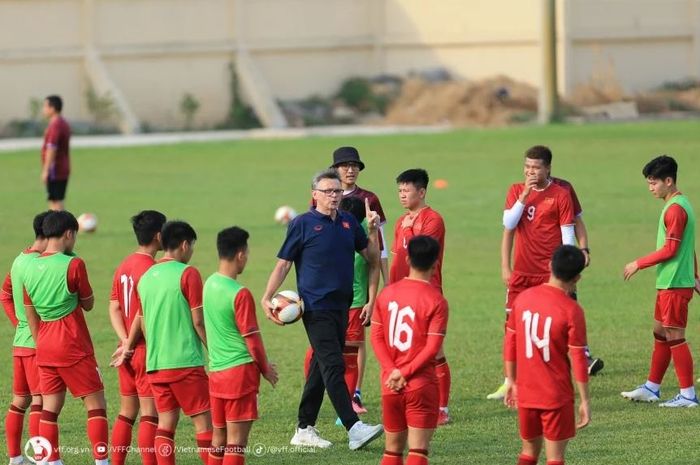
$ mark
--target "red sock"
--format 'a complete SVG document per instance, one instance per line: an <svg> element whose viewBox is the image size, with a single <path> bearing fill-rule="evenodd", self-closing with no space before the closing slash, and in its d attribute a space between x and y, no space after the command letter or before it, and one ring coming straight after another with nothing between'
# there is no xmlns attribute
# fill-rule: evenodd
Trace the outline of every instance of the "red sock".
<svg viewBox="0 0 700 465"><path fill-rule="evenodd" d="M671 360L671 350L665 337L654 333L654 349L652 354L651 363L648 379L650 381L657 384L661 384L665 373Z"/></svg>
<svg viewBox="0 0 700 465"><path fill-rule="evenodd" d="M6 438L7 442L8 454L11 458L22 456L21 444L25 411L25 410L11 404L6 417L5 422Z"/></svg>
<svg viewBox="0 0 700 465"><path fill-rule="evenodd" d="M409 449L408 456L407 455L406 465L426 465L429 463L428 458L428 451L423 449Z"/></svg>
<svg viewBox="0 0 700 465"><path fill-rule="evenodd" d="M208 465L223 465L225 447L212 447L209 454L208 461Z"/></svg>
<svg viewBox="0 0 700 465"><path fill-rule="evenodd" d="M156 459L158 465L175 465L174 440L174 432L166 431L168 430L157 429L155 435L154 444Z"/></svg>
<svg viewBox="0 0 700 465"><path fill-rule="evenodd" d="M313 356L313 348L309 347L306 352L304 362L304 375L305 379L308 378L310 368L311 360Z"/></svg>
<svg viewBox="0 0 700 465"><path fill-rule="evenodd" d="M517 465L537 465L538 459L533 457L522 454L518 455L518 460Z"/></svg>
<svg viewBox="0 0 700 465"><path fill-rule="evenodd" d="M93 452L93 456L95 460L103 460L108 458L108 446L109 428L106 416L106 410L102 409L94 409L87 412L87 434L92 446Z"/></svg>
<svg viewBox="0 0 700 465"><path fill-rule="evenodd" d="M209 430L201 433L196 433L195 437L198 448L198 453L203 464L203 465L207 465L209 454L211 446L213 431Z"/></svg>
<svg viewBox="0 0 700 465"><path fill-rule="evenodd" d="M343 350L343 355L345 366L345 371L344 376L351 400L354 395L359 375L358 366L358 347L349 346L345 346Z"/></svg>
<svg viewBox="0 0 700 465"><path fill-rule="evenodd" d="M693 359L688 344L685 339L679 339L668 342L670 349L676 373L679 383L679 387L682 389L692 387L694 382L693 369Z"/></svg>
<svg viewBox="0 0 700 465"><path fill-rule="evenodd" d="M565 464L564 460L547 460L546 465L565 465Z"/></svg>
<svg viewBox="0 0 700 465"><path fill-rule="evenodd" d="M448 406L451 386L451 373L445 357L436 360L435 372L438 378L439 398L439 407L443 408Z"/></svg>
<svg viewBox="0 0 700 465"><path fill-rule="evenodd" d="M39 436L39 429L41 417L42 405L40 404L33 404L30 406L29 423L29 433L30 437Z"/></svg>
<svg viewBox="0 0 700 465"><path fill-rule="evenodd" d="M394 452L385 450L381 461L379 465L404 465L403 458L403 454L400 452Z"/></svg>
<svg viewBox="0 0 700 465"><path fill-rule="evenodd" d="M138 429L137 438L137 443L140 451L141 461L143 465L156 465L157 463L154 446L155 436L157 428L158 418L150 416L141 416Z"/></svg>
<svg viewBox="0 0 700 465"><path fill-rule="evenodd" d="M126 458L128 447L131 445L132 431L134 420L119 414L113 426L111 441L112 449L111 463L114 465L123 465Z"/></svg>
<svg viewBox="0 0 700 465"><path fill-rule="evenodd" d="M245 463L244 447L239 445L232 444L228 444L226 447L223 465L244 465Z"/></svg>
<svg viewBox="0 0 700 465"><path fill-rule="evenodd" d="M57 420L58 420L58 414L46 410L42 410L41 414L39 431L39 435L47 439L51 445L52 451L47 461L56 461L60 459L59 444L59 432Z"/></svg>

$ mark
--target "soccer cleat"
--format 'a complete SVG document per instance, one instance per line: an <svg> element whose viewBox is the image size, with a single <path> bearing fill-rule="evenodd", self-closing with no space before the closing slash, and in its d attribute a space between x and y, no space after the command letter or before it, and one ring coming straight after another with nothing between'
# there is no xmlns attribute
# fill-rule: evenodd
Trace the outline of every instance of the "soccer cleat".
<svg viewBox="0 0 700 465"><path fill-rule="evenodd" d="M310 425L303 429L297 427L296 431L290 442L291 445L298 446L309 446L313 447L326 448L330 447L332 443L320 437L317 429L313 426Z"/></svg>
<svg viewBox="0 0 700 465"><path fill-rule="evenodd" d="M507 388L505 381L497 390L487 396L487 399L492 400L501 400L505 398L505 396Z"/></svg>
<svg viewBox="0 0 700 465"><path fill-rule="evenodd" d="M348 432L349 442L349 450L356 450L365 446L378 437L383 433L383 425L370 425L366 424L361 421L357 421Z"/></svg>
<svg viewBox="0 0 700 465"><path fill-rule="evenodd" d="M653 391L643 384L631 391L625 392L621 392L622 397L633 401L642 402L656 402L660 400L660 391Z"/></svg>
<svg viewBox="0 0 700 465"><path fill-rule="evenodd" d="M451 419L448 412L444 410L440 409L438 416L437 426L442 426L447 424L450 423Z"/></svg>
<svg viewBox="0 0 700 465"><path fill-rule="evenodd" d="M588 361L588 374L592 376L596 375L599 372L604 368L604 363L602 359L598 358L589 358Z"/></svg>
<svg viewBox="0 0 700 465"><path fill-rule="evenodd" d="M362 414L367 413L367 409L363 406L362 401L360 395L356 393L353 397L352 400L352 405L353 409L356 414Z"/></svg>
<svg viewBox="0 0 700 465"><path fill-rule="evenodd" d="M679 393L674 398L663 403L659 404L659 407L672 408L691 408L698 407L699 403L698 402L697 396L692 399L685 397Z"/></svg>

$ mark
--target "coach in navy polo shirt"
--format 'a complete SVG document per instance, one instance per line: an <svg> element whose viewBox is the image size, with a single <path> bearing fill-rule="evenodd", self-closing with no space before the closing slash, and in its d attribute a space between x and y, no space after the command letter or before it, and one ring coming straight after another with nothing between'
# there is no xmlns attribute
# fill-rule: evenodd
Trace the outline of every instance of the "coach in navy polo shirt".
<svg viewBox="0 0 700 465"><path fill-rule="evenodd" d="M353 296L354 255L356 251L365 257L370 266L370 278L378 283L379 275L378 215L366 203L369 238L352 214L338 210L342 194L341 182L335 170L327 170L315 176L312 183L312 195L316 206L290 222L286 238L278 255L278 261L270 276L262 302L267 318L278 324L282 324L273 314L272 298L284 281L293 263L296 270L299 294L303 298L305 311L302 320L314 353L299 407L297 428L290 444L318 447L329 447L331 443L320 437L315 427L325 389L339 417L348 432L350 449L359 449L380 435L383 430L381 425L368 425L361 422L353 410L344 377L343 349L348 321L348 312Z"/></svg>

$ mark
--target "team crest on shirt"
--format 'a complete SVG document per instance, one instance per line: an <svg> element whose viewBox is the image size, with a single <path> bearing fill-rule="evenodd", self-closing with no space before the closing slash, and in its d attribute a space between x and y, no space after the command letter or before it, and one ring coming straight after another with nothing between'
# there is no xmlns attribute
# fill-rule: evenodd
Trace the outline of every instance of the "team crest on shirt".
<svg viewBox="0 0 700 465"><path fill-rule="evenodd" d="M551 197L547 197L544 199L544 203L547 204L553 204L555 200L555 199Z"/></svg>
<svg viewBox="0 0 700 465"><path fill-rule="evenodd" d="M323 226L321 225L317 225L314 227L314 231L319 232L323 229Z"/></svg>
<svg viewBox="0 0 700 465"><path fill-rule="evenodd" d="M346 221L343 221L342 224L345 229L350 229L350 223Z"/></svg>

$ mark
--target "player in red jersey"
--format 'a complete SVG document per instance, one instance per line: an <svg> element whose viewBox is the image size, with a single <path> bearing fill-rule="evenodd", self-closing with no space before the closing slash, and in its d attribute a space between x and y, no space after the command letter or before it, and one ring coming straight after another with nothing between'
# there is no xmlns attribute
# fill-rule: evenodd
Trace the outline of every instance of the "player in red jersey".
<svg viewBox="0 0 700 465"><path fill-rule="evenodd" d="M588 372L585 352L586 342L586 327L583 309L570 296L585 266L584 253L574 246L564 245L555 250L551 263L551 275L547 283L524 290L515 301L507 325L507 334L504 352L507 387L504 402L507 406L518 409L520 434L522 439L522 449L517 465L537 465L544 437L547 465L564 465L564 453L568 441L575 436L576 430L588 425L591 417L588 387ZM580 398L578 425L575 418L574 393L571 378L572 366Z"/></svg>
<svg viewBox="0 0 700 465"><path fill-rule="evenodd" d="M554 250L562 244L574 245L576 240L574 225L574 206L569 191L553 182L549 177L551 166L551 151L545 146L533 146L526 152L524 167L525 182L511 185L507 195L503 217L504 230L501 251L501 264L503 280L507 287L506 302L506 321L512 308L512 304L519 294L528 288L545 283L549 278L549 263ZM505 379L503 384L494 392L488 395L487 399L502 399L506 389ZM511 269L511 253L515 241L514 265Z"/></svg>
<svg viewBox="0 0 700 465"><path fill-rule="evenodd" d="M436 239L425 235L419 235L412 238L407 245L407 251L410 269L408 276L388 286L378 296L373 314L371 336L373 348L381 366L382 406L386 438L385 449L381 465L403 465L403 452L408 441L409 450L406 465L427 465L430 441L438 424L439 389L434 360L442 346L446 331L448 316L448 305L440 290L432 284L432 276L437 270L441 247Z"/></svg>
<svg viewBox="0 0 700 465"><path fill-rule="evenodd" d="M44 137L41 153L42 168L41 179L47 188L49 210L63 210L65 194L70 172L69 144L71 133L70 127L65 119L61 115L63 104L61 97L54 95L50 95L44 100L43 113L49 121Z"/></svg>
<svg viewBox="0 0 700 465"><path fill-rule="evenodd" d="M28 264L23 279L24 296L27 320L36 344L36 363L39 368L40 386L43 402L39 434L51 443L51 453L48 459L50 464L61 464L57 420L65 401L66 389L70 390L73 396L82 399L87 412L87 435L92 445L96 465L108 465L108 424L106 416L106 403L101 375L95 359L93 346L83 312L91 310L94 305L94 297L84 262L73 254L78 228L77 220L70 212L58 211L48 214L42 224L42 230L48 241L46 251Z"/></svg>
<svg viewBox="0 0 700 465"><path fill-rule="evenodd" d="M123 465L132 439L132 430L136 417L140 410L140 418L138 434L138 445L142 463L146 465L156 465L154 443L158 420L152 392L146 374L146 365L145 343L143 338L139 338L128 360L118 367L121 403L119 414L114 424L112 432L112 465ZM137 250L123 260L114 273L109 309L109 313L112 326L119 339L119 350L125 348L131 327L140 325L138 318L141 306L137 288L140 278L155 262L155 256L161 248L160 239L160 231L166 220L166 216L157 211L147 210L136 214L131 220L138 244Z"/></svg>
<svg viewBox="0 0 700 465"><path fill-rule="evenodd" d="M33 244L22 252L14 261L0 292L0 301L8 317L15 328L13 343L13 377L12 400L5 422L5 433L10 465L20 464L24 463L22 452L22 440L23 426L26 409L31 406L29 416L29 437L39 436L39 424L42 407L42 402L35 358L35 344L29 328L24 307L22 280L27 263L46 250L47 241L43 234L42 226L43 220L49 212L42 212L34 217L33 226L35 237Z"/></svg>
<svg viewBox="0 0 700 465"><path fill-rule="evenodd" d="M407 247L410 240L417 235L427 235L438 241L440 249L435 271L432 275L431 281L442 293L442 265L444 253L445 231L445 225L442 216L426 204L426 196L429 179L428 173L422 169L410 169L401 173L396 180L398 187L400 204L408 211L398 219L395 225L394 240L392 249L393 257L390 272L390 283L395 283L409 275L409 269ZM450 421L448 406L451 383L451 374L442 346L436 357L436 370L439 382L439 425L445 424Z"/></svg>

